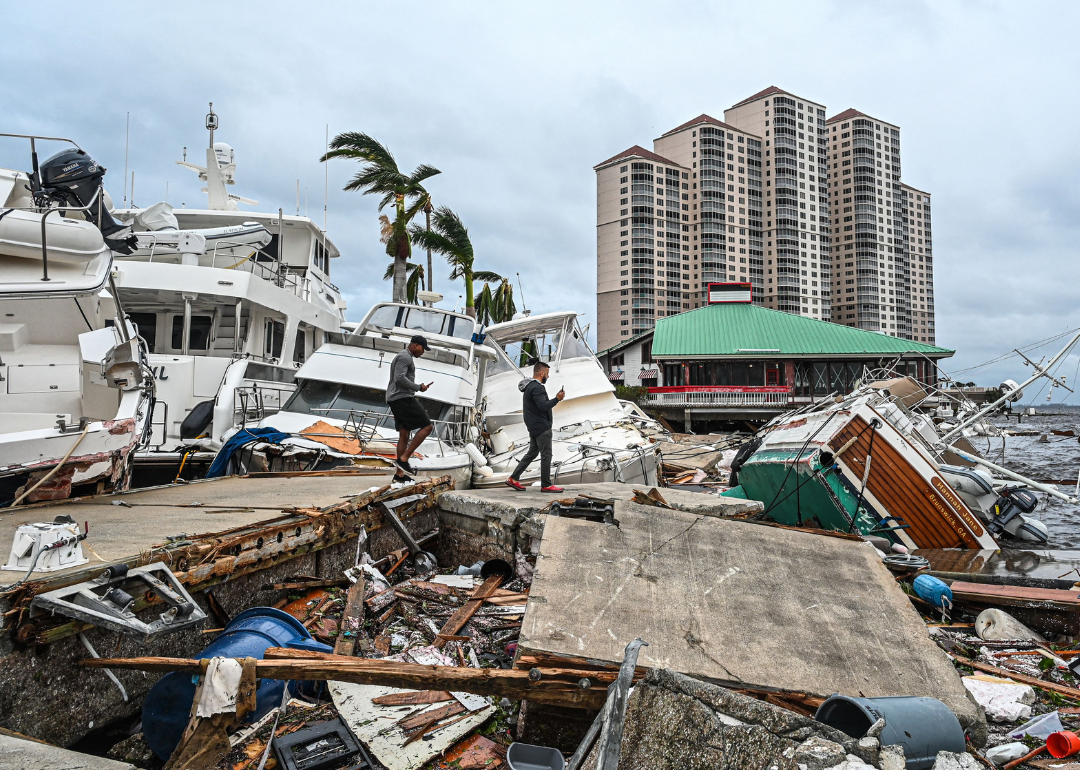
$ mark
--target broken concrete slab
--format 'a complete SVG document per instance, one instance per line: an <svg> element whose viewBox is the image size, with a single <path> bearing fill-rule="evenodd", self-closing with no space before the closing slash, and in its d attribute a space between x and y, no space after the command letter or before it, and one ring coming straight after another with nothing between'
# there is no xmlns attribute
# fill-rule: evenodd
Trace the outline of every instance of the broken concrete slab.
<svg viewBox="0 0 1080 770"><path fill-rule="evenodd" d="M627 501L632 499L635 491L646 493L654 487L607 482L603 483L565 485L565 493L555 495L541 492L538 487L529 487L523 492L506 487L448 491L440 494L438 501L441 535L437 552L440 562L469 564L498 557L514 565L516 552L529 553L534 550L543 534L545 516L540 512L556 500L570 499L583 495ZM700 515L723 517L759 512L764 508L760 502L667 488L663 488L661 494L676 509Z"/></svg>
<svg viewBox="0 0 1080 770"><path fill-rule="evenodd" d="M849 737L824 724L744 695L664 669L652 669L635 688L628 703L619 764L620 770L700 770L720 768L727 770L797 770L797 748L811 738L839 747L842 741L849 741ZM595 747L583 767L595 767ZM840 750L838 759L845 760L845 754Z"/></svg>
<svg viewBox="0 0 1080 770"><path fill-rule="evenodd" d="M48 744L0 733L0 767L10 770L136 770L134 765L105 758L75 752Z"/></svg>
<svg viewBox="0 0 1080 770"><path fill-rule="evenodd" d="M507 487L448 491L439 496L439 504L442 509L466 515L484 514L500 517L534 517L554 500L588 496L628 501L632 499L635 490L646 493L655 487L611 482L585 484L567 484L564 493L556 494L542 493L538 487L526 487L524 492ZM721 517L760 512L764 508L761 502L664 487L659 491L673 508L691 513Z"/></svg>
<svg viewBox="0 0 1080 770"><path fill-rule="evenodd" d="M980 746L985 739L986 721L946 655L932 642L920 617L870 545L854 541L618 502L615 509L619 527L565 518L547 517L519 645L519 655L550 661L569 660L618 666L626 643L638 636L647 641L638 666L667 668L727 686L802 692L823 697L835 693L867 696L912 695L934 697L946 703Z"/></svg>

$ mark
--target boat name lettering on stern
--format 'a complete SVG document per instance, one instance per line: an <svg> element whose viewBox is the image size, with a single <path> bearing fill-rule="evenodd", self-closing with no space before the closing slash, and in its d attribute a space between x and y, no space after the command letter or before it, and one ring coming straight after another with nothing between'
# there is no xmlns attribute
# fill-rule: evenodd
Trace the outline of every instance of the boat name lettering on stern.
<svg viewBox="0 0 1080 770"><path fill-rule="evenodd" d="M953 513L931 489L927 488L926 495L931 504L935 507L945 520L964 543L974 547L976 544L971 535L965 528L960 525Z"/></svg>
<svg viewBox="0 0 1080 770"><path fill-rule="evenodd" d="M976 536L983 536L983 530L980 524L965 510L965 506L945 482L936 476L932 478L931 483L945 499L949 503L954 507L962 519Z"/></svg>

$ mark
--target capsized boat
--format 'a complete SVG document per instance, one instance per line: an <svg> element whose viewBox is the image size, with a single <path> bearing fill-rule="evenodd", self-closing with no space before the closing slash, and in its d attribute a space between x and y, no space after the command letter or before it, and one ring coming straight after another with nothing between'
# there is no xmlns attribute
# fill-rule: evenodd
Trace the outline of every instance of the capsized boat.
<svg viewBox="0 0 1080 770"><path fill-rule="evenodd" d="M554 484L614 481L656 485L659 454L655 440L666 434L666 430L632 403L617 399L612 385L578 325L576 312L568 311L528 316L486 328L487 342L495 347L499 358L487 367L483 390L482 408L487 439L485 451L488 466L478 468L473 480L478 487L503 484L529 447L529 435L523 420L520 381L532 377L532 360L538 358L550 364L550 376L546 388L551 397L564 387L565 399L553 408L553 448L552 471ZM539 480L538 458L520 479L527 485Z"/></svg>
<svg viewBox="0 0 1080 770"><path fill-rule="evenodd" d="M925 389L911 378L904 377L861 384L846 396L839 395L778 417L764 427L734 460L738 485L724 494L741 495L765 503L765 516L783 524L819 526L826 529L878 536L911 549L998 549L997 537L1006 536L1039 543L1047 542L1047 528L1031 515L1039 501L1029 487L1076 502L1054 488L1032 481L984 460L963 437L965 430L1001 404L991 404L941 432L933 417L917 408L931 402ZM1006 389L1002 402L1019 399L1023 386Z"/></svg>
<svg viewBox="0 0 1080 770"><path fill-rule="evenodd" d="M148 434L153 388L146 355L131 323L119 321L124 315L111 282L114 250L130 248L129 233L104 210L103 169L71 140L4 134L8 138L30 139L33 172L0 170L0 468L0 506L127 489L133 455ZM62 150L39 165L35 146L42 141L66 141L75 148Z"/></svg>
<svg viewBox="0 0 1080 770"><path fill-rule="evenodd" d="M305 216L239 210L240 205L258 203L227 191L235 183L236 159L234 149L211 136L204 167L182 160L177 163L198 173L208 197L206 209L174 208L163 201L148 207L117 210L115 215L132 229L134 248L116 261L116 283L122 302L147 345L157 392L151 442L136 458L141 484L171 482L182 462L191 471L204 470L220 448L225 434L256 412L264 416L280 406L294 389L297 369L344 322L345 300L329 278L331 261L340 253L317 224Z"/></svg>
<svg viewBox="0 0 1080 770"><path fill-rule="evenodd" d="M389 467L396 454L398 431L385 399L392 360L416 334L426 337L431 349L415 362L417 382L433 383L427 391L417 396L435 426L410 463L424 476L451 475L459 489L471 485L474 461L484 459L474 442L480 439L476 407L478 389L484 365L496 359L496 352L481 342L470 316L438 308L390 302L376 304L359 324L348 324L341 332L330 334L328 342L313 353L296 374L297 387L278 412L260 420L256 426L287 435L275 441L258 441L253 434L249 447L233 454L231 470L314 470L350 466Z"/></svg>

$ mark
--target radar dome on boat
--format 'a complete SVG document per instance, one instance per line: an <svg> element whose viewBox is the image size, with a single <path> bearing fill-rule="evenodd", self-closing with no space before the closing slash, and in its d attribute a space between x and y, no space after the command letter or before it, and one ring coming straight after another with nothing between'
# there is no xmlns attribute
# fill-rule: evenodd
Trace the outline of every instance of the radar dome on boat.
<svg viewBox="0 0 1080 770"><path fill-rule="evenodd" d="M215 142L213 148L217 157L218 162L223 165L229 165L234 163L234 151L232 147L226 143L222 142Z"/></svg>

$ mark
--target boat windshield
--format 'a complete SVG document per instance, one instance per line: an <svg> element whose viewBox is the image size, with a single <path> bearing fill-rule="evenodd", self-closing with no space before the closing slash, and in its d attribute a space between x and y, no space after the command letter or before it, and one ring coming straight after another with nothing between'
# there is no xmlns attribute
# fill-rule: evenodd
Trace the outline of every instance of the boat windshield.
<svg viewBox="0 0 1080 770"><path fill-rule="evenodd" d="M385 400L385 393L382 389L312 380L303 380L281 411L308 414L342 420L347 420L352 412L386 416L378 424L383 427L396 428L393 417ZM462 418L458 415L459 407L431 399L417 397L431 420L455 421Z"/></svg>
<svg viewBox="0 0 1080 770"><path fill-rule="evenodd" d="M571 320L566 324L536 332L531 330L529 335L519 339L508 339L497 344L502 353L489 367L489 374L495 374L527 367L534 357L553 365L558 361L584 357L592 358L593 354L585 341L575 321Z"/></svg>
<svg viewBox="0 0 1080 770"><path fill-rule="evenodd" d="M372 313L367 325L387 331L396 327L414 330L423 333L437 334L469 340L473 333L474 324L470 319L457 316L437 309L394 305L386 305L378 308Z"/></svg>

